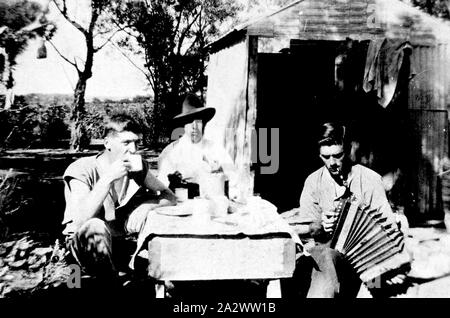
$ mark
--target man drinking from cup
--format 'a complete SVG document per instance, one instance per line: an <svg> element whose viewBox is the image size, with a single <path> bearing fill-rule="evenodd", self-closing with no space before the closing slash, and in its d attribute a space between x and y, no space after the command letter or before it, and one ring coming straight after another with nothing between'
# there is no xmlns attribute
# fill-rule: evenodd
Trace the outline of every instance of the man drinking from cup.
<svg viewBox="0 0 450 318"><path fill-rule="evenodd" d="M129 116L125 114L118 114L111 117L105 125L104 136L104 142L105 150L94 156L81 158L69 165L64 174L66 207L63 221L67 244L72 255L85 271L92 275L113 278L117 272L112 252L113 238L122 237L131 233L138 233L143 228L149 211L158 206L176 204L175 195L150 172L148 163L136 154L138 142L142 135L139 125Z"/></svg>

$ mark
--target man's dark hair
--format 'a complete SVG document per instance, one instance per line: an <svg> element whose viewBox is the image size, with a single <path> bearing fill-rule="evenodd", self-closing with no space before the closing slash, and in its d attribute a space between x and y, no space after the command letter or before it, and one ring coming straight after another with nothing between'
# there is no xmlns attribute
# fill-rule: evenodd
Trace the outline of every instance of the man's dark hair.
<svg viewBox="0 0 450 318"><path fill-rule="evenodd" d="M123 113L116 113L108 118L105 124L104 129L104 137L125 131L129 131L137 134L141 134L142 130L141 126L136 122L134 118L127 114Z"/></svg>
<svg viewBox="0 0 450 318"><path fill-rule="evenodd" d="M322 124L318 138L318 143L319 147L323 146L342 145L346 147L348 143L348 139L346 135L346 130L345 126L339 124L334 122L327 122Z"/></svg>

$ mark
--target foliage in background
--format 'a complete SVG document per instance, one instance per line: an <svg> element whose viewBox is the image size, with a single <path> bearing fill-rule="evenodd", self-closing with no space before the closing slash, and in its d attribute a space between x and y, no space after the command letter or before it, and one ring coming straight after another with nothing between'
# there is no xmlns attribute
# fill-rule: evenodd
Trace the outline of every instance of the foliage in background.
<svg viewBox="0 0 450 318"><path fill-rule="evenodd" d="M12 163L15 170L25 173L17 175L16 171L2 183L6 171L0 169L0 240L9 233L13 233L32 229L56 234L60 232L64 202L63 188L60 178L65 169L73 159L69 156L60 155L43 158L39 157L15 155L11 152L4 157L4 167L12 167L7 164ZM70 107L73 97L62 95L51 96L40 94L17 96L16 102L10 110L0 109L0 150L8 150L20 148L60 148L67 149L69 145L70 133ZM102 138L103 130L103 123L106 117L115 113L124 111L132 115L140 124L143 128L144 135L143 146L147 148L152 145L153 149L158 145L159 135L151 131L150 122L152 118L148 111L152 109L152 100L144 96L138 96L132 99L124 99L119 101L94 99L86 104L85 124L88 138Z"/></svg>
<svg viewBox="0 0 450 318"><path fill-rule="evenodd" d="M138 98L136 100L114 101L98 101L87 104L87 108L86 125L89 138L103 138L103 123L106 118L116 113L125 112L133 117L141 126L144 134L143 146L147 147L152 146L158 146L162 141L162 135L157 131L152 130L154 126L151 124L154 113L153 112L153 103L147 97L145 101Z"/></svg>
<svg viewBox="0 0 450 318"><path fill-rule="evenodd" d="M11 169L5 173L0 174L0 241L7 237L9 230L8 221L9 217L27 204L27 200L23 196L23 191L21 191L21 184L15 173Z"/></svg>
<svg viewBox="0 0 450 318"><path fill-rule="evenodd" d="M141 54L145 60L145 68L144 72L153 91L154 99L152 113L151 131L156 132L162 131L167 137L170 133L170 119L180 111L182 97L188 92L199 93L203 96L207 81L205 73L207 58L206 44L219 35L221 27L232 20L240 8L234 0L153 0L137 1L117 1L114 5L114 11L115 23L127 32L118 42L119 46L127 48L134 54Z"/></svg>
<svg viewBox="0 0 450 318"><path fill-rule="evenodd" d="M73 99L63 95L56 95L52 96L40 94L31 94L23 96L18 96L12 108L8 110L0 109L0 149L31 148L68 148L70 136L70 106ZM160 131L152 130L153 110L152 100L144 96L138 96L134 98L115 101L94 99L86 104L86 113L84 121L86 129L86 136L89 140L93 138L102 138L102 129L105 118L115 113L124 111L132 115L143 128L144 135L143 146L148 147L158 147L167 142L163 137Z"/></svg>
<svg viewBox="0 0 450 318"><path fill-rule="evenodd" d="M69 109L66 105L53 105L51 104L43 105L39 103L34 104L32 103L28 104L24 97L19 96L16 100L14 107L8 110L0 110L0 140L2 140L0 148L20 148L59 147L63 146L62 142L68 138L68 129L66 121L66 115Z"/></svg>
<svg viewBox="0 0 450 318"><path fill-rule="evenodd" d="M446 0L408 0L411 4L420 8L429 14L432 15L442 18L446 19L450 19L450 1Z"/></svg>

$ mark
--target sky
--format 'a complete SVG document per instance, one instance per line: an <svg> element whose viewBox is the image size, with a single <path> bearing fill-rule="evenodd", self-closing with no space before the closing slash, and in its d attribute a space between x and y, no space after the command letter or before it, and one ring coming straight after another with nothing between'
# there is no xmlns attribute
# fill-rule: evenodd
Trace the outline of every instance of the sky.
<svg viewBox="0 0 450 318"><path fill-rule="evenodd" d="M46 42L47 54L47 59L36 59L37 51L41 43L41 39L30 42L26 51L17 58L17 66L15 72L15 94L19 95L32 93L55 94L72 94L77 80L77 75L74 67L62 59L50 44ZM138 95L152 95L152 92L143 73L134 66L115 46L108 44L94 56L93 77L88 80L86 94L88 99L94 97L116 99L132 97ZM48 18L56 23L57 31L51 40L60 51L71 60L83 58L85 45L81 33L63 18L51 3ZM68 1L68 5L75 5L68 8L71 15L77 21L87 24L88 12L87 1ZM257 9L258 13L277 9L272 3L276 0L262 0ZM143 69L143 60L126 52L122 51L138 65ZM254 13L244 9L241 16L246 19L250 18ZM247 6L250 0L235 0L242 5ZM44 5L48 4L50 0L34 0Z"/></svg>
<svg viewBox="0 0 450 318"><path fill-rule="evenodd" d="M15 95L33 93L56 94L72 94L77 80L77 75L74 67L62 59L49 43L46 44L47 52L47 59L36 59L38 48L41 44L41 40L33 40L25 52L18 57L15 75ZM151 93L144 75L115 47L111 45L107 45L94 56L93 77L88 81L86 93L86 97L96 97L121 98L132 97L138 95L150 95ZM50 17L56 24L58 29L51 41L71 60L75 57L79 59L83 56L83 48L85 47L81 33L59 15L50 7ZM143 64L140 59L126 54L139 65ZM83 20L83 14L77 14L77 19ZM80 9L73 12L85 11ZM43 4L48 1L42 0Z"/></svg>

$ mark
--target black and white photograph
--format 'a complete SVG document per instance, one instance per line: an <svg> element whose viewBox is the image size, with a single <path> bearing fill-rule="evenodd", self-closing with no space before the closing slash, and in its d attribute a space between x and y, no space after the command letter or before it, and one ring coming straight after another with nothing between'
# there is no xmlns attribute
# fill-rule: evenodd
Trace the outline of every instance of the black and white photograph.
<svg viewBox="0 0 450 318"><path fill-rule="evenodd" d="M450 0L0 0L0 300L13 301L48 299L107 299L98 306L113 305L116 297L166 304L165 312L204 315L216 313L277 313L285 303L306 304L309 298L359 299L450 298L450 173L448 109L450 105Z"/></svg>

